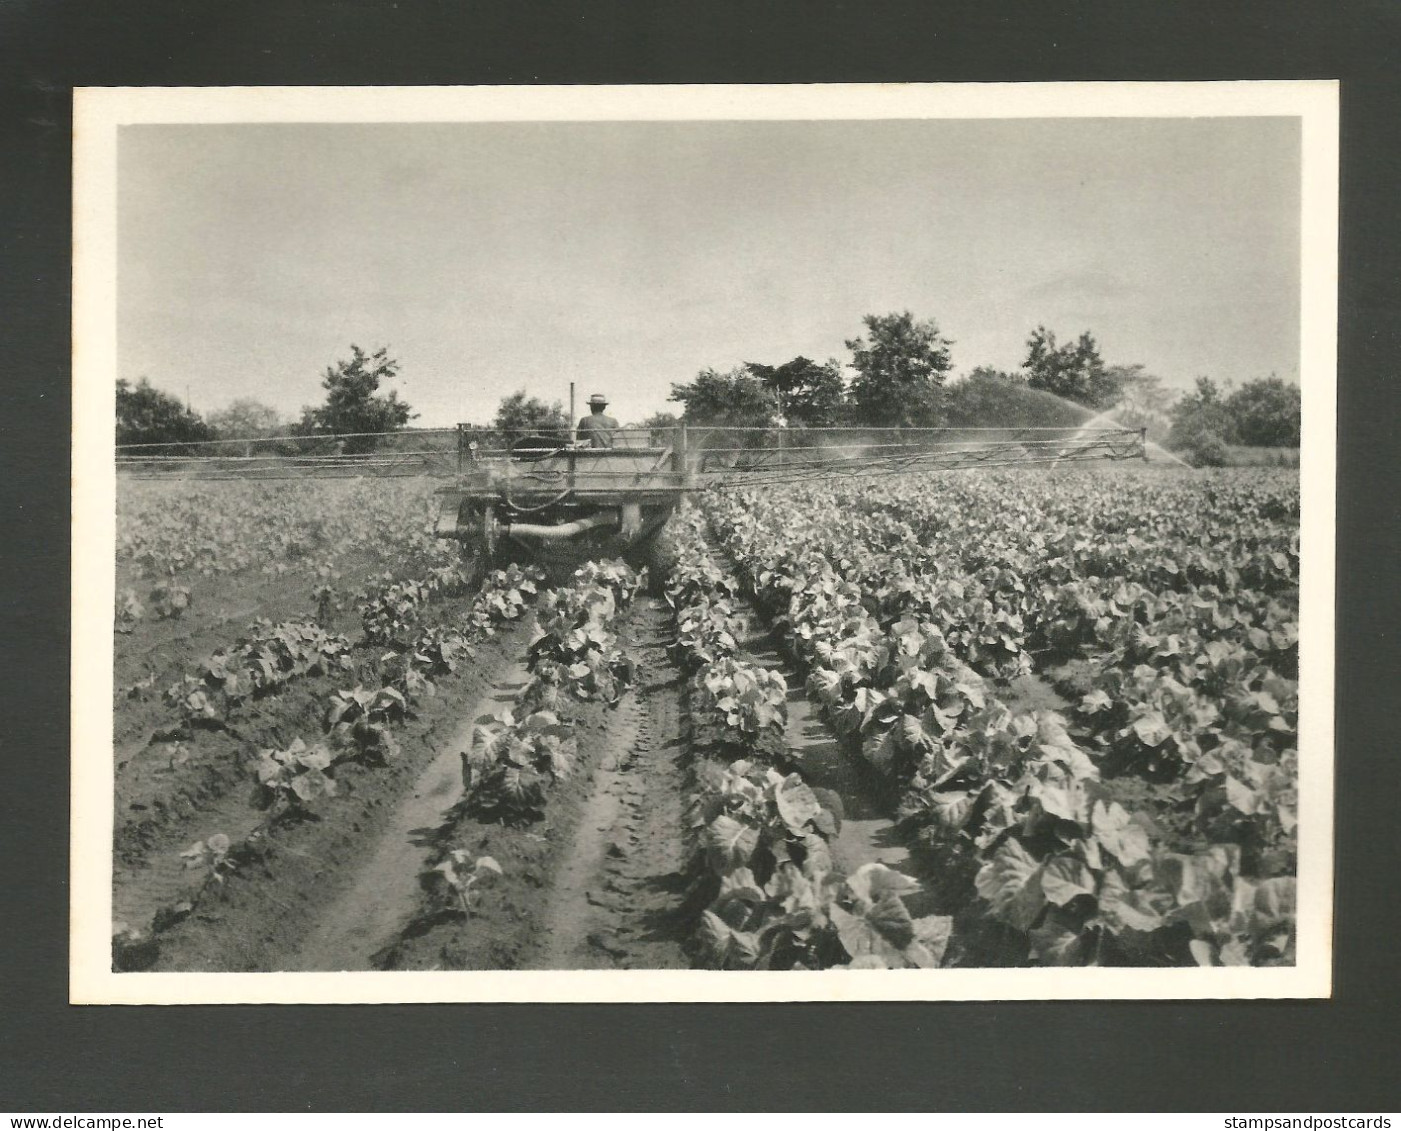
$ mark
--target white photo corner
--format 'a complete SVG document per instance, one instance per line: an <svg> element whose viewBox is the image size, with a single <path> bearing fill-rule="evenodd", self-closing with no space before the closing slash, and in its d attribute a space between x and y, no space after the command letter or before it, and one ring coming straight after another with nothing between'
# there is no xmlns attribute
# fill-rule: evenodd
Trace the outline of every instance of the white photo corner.
<svg viewBox="0 0 1401 1131"><path fill-rule="evenodd" d="M453 88L88 88L75 92L71 1000L76 1003L884 1000L1327 997L1332 979L1338 85L1332 81L1271 82Z"/></svg>

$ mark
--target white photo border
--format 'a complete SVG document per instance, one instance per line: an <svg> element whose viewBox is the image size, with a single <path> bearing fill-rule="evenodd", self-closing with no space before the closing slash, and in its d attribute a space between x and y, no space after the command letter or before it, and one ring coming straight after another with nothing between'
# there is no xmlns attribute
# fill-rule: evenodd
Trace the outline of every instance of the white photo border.
<svg viewBox="0 0 1401 1131"><path fill-rule="evenodd" d="M74 93L73 316L70 1002L78 1004L526 1002L666 1002L1311 998L1331 995L1333 918L1334 702L1339 83L1331 80L1280 81L515 87L78 88ZM111 968L114 758L112 729L115 514L114 414L117 371L117 135L121 125L272 122L369 123L842 119L1153 118L1295 116L1302 121L1300 382L1302 390L1298 928L1296 965L1291 967L1168 969L1065 968L791 972L628 971L259 973L116 973Z"/></svg>

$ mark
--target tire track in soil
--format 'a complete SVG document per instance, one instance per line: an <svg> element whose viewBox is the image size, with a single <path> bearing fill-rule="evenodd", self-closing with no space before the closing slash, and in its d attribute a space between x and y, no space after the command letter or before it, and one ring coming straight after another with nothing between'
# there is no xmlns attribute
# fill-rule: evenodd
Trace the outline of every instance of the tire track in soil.
<svg viewBox="0 0 1401 1131"><path fill-rule="evenodd" d="M430 852L434 835L463 793L461 752L470 748L475 720L484 714L497 714L509 708L529 678L524 655L512 664L461 718L408 793L399 801L377 841L367 851L344 890L326 908L296 954L282 969L304 971L374 970L373 956L391 942L416 909L419 889L418 878Z"/></svg>
<svg viewBox="0 0 1401 1131"><path fill-rule="evenodd" d="M608 736L611 749L597 770L564 861L553 878L554 896L546 912L537 950L524 965L536 969L676 969L690 966L680 944L686 930L681 911L685 855L683 842L684 750L680 734L680 676L666 655L666 610L661 600L650 597L636 643L639 684L611 717Z"/></svg>

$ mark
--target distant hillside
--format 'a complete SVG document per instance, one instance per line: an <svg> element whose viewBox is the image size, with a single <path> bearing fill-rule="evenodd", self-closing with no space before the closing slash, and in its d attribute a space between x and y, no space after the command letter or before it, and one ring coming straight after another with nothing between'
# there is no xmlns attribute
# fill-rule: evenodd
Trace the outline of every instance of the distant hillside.
<svg viewBox="0 0 1401 1131"><path fill-rule="evenodd" d="M948 425L964 427L1069 427L1084 424L1096 415L1093 411L1044 391L1030 388L1023 382L1001 376L981 373L963 378L946 386L945 412Z"/></svg>

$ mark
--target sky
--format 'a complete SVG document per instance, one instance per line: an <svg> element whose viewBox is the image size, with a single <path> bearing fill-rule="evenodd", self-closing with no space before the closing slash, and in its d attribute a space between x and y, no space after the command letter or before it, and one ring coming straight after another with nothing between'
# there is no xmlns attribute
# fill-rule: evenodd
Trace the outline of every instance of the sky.
<svg viewBox="0 0 1401 1131"><path fill-rule="evenodd" d="M910 310L951 337L955 372L1021 366L1029 331L1043 323L1064 340L1092 331L1108 364L1142 364L1176 390L1202 375L1237 383L1270 374L1299 381L1300 127L1293 118L1096 119L1018 120L194 125L122 126L118 146L118 375L177 394L204 415L250 396L291 417L322 400L325 367L361 348L386 346L402 367L394 386L428 428L490 419L502 397L519 388L550 401L605 392L623 423L678 406L666 401L672 384L749 361L778 365L798 355L847 363L864 315Z"/></svg>

